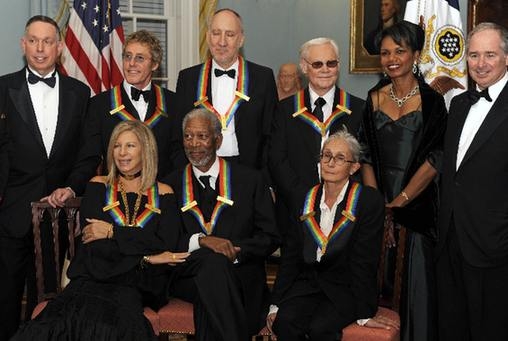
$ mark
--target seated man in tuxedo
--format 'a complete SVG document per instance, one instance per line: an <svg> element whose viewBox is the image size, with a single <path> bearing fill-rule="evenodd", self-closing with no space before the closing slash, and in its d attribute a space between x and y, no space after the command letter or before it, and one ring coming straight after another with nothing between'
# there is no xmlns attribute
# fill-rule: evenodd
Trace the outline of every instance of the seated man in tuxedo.
<svg viewBox="0 0 508 341"><path fill-rule="evenodd" d="M205 109L193 109L183 118L183 141L185 153L190 163L181 170L176 171L162 181L172 185L182 212L183 237L180 244L181 249L192 252L184 264L177 268L170 289L170 295L177 296L193 303L195 308L196 340L245 340L259 331L263 320L263 309L267 307L267 288L264 261L278 246L279 240L270 193L260 172L237 163L227 161L215 155L222 142L221 124L215 114Z"/></svg>

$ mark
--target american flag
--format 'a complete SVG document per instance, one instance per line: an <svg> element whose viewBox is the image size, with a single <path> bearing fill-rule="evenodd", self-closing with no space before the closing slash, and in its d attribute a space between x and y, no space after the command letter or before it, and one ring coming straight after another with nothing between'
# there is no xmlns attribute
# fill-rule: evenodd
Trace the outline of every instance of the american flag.
<svg viewBox="0 0 508 341"><path fill-rule="evenodd" d="M78 79L89 85L93 95L99 93L119 84L123 80L122 69L122 48L124 40L124 35L121 20L118 0L74 0L70 13L68 26L65 38L65 44L62 54L62 66L61 71L65 74Z"/></svg>

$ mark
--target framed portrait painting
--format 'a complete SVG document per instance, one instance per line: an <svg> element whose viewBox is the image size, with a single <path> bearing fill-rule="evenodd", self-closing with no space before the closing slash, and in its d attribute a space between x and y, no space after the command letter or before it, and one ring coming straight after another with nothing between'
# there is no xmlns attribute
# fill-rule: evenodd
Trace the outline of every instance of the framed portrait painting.
<svg viewBox="0 0 508 341"><path fill-rule="evenodd" d="M379 40L382 29L400 20L402 20L405 6L401 4L402 0L351 0L350 13L351 22L350 27L350 73L381 73L381 67L379 61Z"/></svg>

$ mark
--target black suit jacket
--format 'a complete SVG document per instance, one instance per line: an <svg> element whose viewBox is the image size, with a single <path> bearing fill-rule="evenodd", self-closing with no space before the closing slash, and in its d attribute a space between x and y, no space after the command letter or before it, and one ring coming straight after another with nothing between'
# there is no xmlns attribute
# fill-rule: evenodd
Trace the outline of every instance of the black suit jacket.
<svg viewBox="0 0 508 341"><path fill-rule="evenodd" d="M267 187L260 172L235 163L231 163L231 180L233 205L227 207L222 211L212 235L230 240L233 244L241 248L238 258L238 262L235 266L245 294L256 303L262 304L263 291L266 285L266 276L264 264L265 259L277 248L280 240L275 221L272 201ZM194 234L202 232L199 224L189 211L181 213L183 225L183 232L179 249L187 250L189 245L189 238ZM172 186L176 196L179 209L183 206L182 193L182 185L183 169L173 173L163 181ZM200 201L198 188L199 184L197 180L193 175L194 194L199 206Z"/></svg>
<svg viewBox="0 0 508 341"><path fill-rule="evenodd" d="M377 288L376 283L377 267L381 250L384 215L384 201L380 193L371 187L363 186L359 197L356 221L341 234L328 244L326 252L321 258L320 262L316 262L316 254L317 246L306 225L298 219L303 211L295 211L291 214L293 225L287 236L287 251L283 253L273 292L272 300L273 304L279 305L289 298L321 291L331 300L339 312L345 316L350 316L351 321L356 319L373 317L377 310ZM351 181L343 201L338 205L335 215L335 223L339 220L351 187ZM318 225L320 218L320 200L322 193L322 186L318 192L314 208ZM300 207L304 207L302 198Z"/></svg>
<svg viewBox="0 0 508 341"><path fill-rule="evenodd" d="M458 169L456 167L458 144L465 120L469 112L470 106L466 92L453 98L450 107L444 146L444 155L442 181L442 196L439 223L439 242L437 250L439 255L443 248L451 223L455 226L456 234L463 256L469 264L479 267L491 267L508 264L508 83L500 94L477 132Z"/></svg>
<svg viewBox="0 0 508 341"><path fill-rule="evenodd" d="M319 183L317 162L318 164L321 145L321 136L308 124L301 119L292 115L295 111L295 95L280 101L274 117L269 150L269 169L278 195L289 205L292 198L298 198L305 194L314 184ZM360 126L365 102L361 99L351 95L351 115L344 115L333 123L330 129L330 135L345 126L351 134L356 135ZM304 89L305 106L311 111L309 88ZM335 92L333 108L339 103L339 88L335 87Z"/></svg>
<svg viewBox="0 0 508 341"><path fill-rule="evenodd" d="M259 169L265 167L266 163L266 151L268 138L273 114L277 100L277 94L274 76L272 70L266 67L247 61L247 67L249 74L249 78L248 95L250 100L241 104L235 114L235 130L238 142L239 154L239 163ZM190 110L194 109L194 103L197 99L197 84L201 68L203 64L200 64L180 71L177 84L178 112L182 119ZM213 106L213 100L211 92L211 76L210 74L207 95L210 102Z"/></svg>
<svg viewBox="0 0 508 341"><path fill-rule="evenodd" d="M32 104L26 79L25 68L17 72L2 76L0 80L0 122L0 126L4 126L4 133L0 133L0 176L0 195L3 199L0 204L0 234L13 237L21 237L26 235L30 228L31 218L30 202L39 200L52 192L55 188L70 186L78 195L82 193L87 182L93 176L98 158L94 153L88 135L90 131L85 128L85 117L90 91L87 86L75 79L59 75L59 101L57 126L51 153L47 156Z"/></svg>
<svg viewBox="0 0 508 341"><path fill-rule="evenodd" d="M173 171L187 162L179 139L181 127L176 122L176 100L173 92L163 88L165 97L167 110L166 115L162 117L152 129L157 142L158 152L158 179L168 175ZM97 152L102 155L105 162L107 155L107 150L111 134L115 126L123 120L116 114L110 115L111 105L110 97L112 89L96 95L91 99L88 112L95 129L95 144ZM128 95L125 91L123 85L120 85L122 100L123 104L128 112L139 121L140 117ZM156 105L156 96L152 86L145 121L149 120L155 113ZM104 173L107 173L106 165L103 166Z"/></svg>

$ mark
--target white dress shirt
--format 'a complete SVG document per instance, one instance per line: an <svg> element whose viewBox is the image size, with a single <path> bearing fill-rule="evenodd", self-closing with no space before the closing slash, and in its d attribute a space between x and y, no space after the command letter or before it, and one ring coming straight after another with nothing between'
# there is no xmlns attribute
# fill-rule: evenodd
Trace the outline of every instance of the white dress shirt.
<svg viewBox="0 0 508 341"><path fill-rule="evenodd" d="M319 96L312 88L309 84L309 91L311 107L311 111L314 111L315 107L315 101L320 97L322 97L326 102L322 108L323 114L323 122L325 122L331 115L333 111L333 107L335 91L335 86L322 96ZM327 132L326 135L321 137L321 146L320 150L322 149L324 142L329 136L329 132ZM321 173L320 164L318 160L317 163L319 180L321 177Z"/></svg>
<svg viewBox="0 0 508 341"><path fill-rule="evenodd" d="M199 177L205 175L209 175L210 177L209 179L211 188L215 190L216 183L219 173L220 167L218 158L216 157L215 161L212 165L208 171L204 172L200 171L197 167L192 166L193 173L197 179L200 184L205 188L205 184L202 183ZM200 248L199 241L199 237L204 235L201 233L196 233L191 236L189 240L189 245L188 252L191 252Z"/></svg>
<svg viewBox="0 0 508 341"><path fill-rule="evenodd" d="M42 137L47 156L50 155L56 131L58 121L59 99L59 77L58 73L55 73L56 81L55 87L52 88L42 81L32 84L27 81L29 91L38 126ZM55 70L53 70L44 77L34 70L30 68L31 72L42 78L50 78ZM28 69L26 72L26 77L28 77Z"/></svg>
<svg viewBox="0 0 508 341"><path fill-rule="evenodd" d="M212 58L212 65L211 80L212 92L213 106L221 116L224 116L227 112L235 98L235 93L237 85L238 75L238 66L239 64L238 59L228 70L235 69L235 79L225 75L216 78L214 70L217 69L224 70ZM239 155L238 143L235 130L235 116L233 118L226 129L222 131L223 139L221 146L217 151L217 155L227 157Z"/></svg>
<svg viewBox="0 0 508 341"><path fill-rule="evenodd" d="M133 86L125 81L124 79L123 84L124 90L125 90L131 102L137 111L141 121L143 122L145 120L148 108L148 102L145 102L145 101L143 97L141 95L137 101L132 99L131 94L131 89ZM139 90L146 91L150 91L151 89L151 82L149 82L147 86Z"/></svg>
<svg viewBox="0 0 508 341"><path fill-rule="evenodd" d="M487 101L483 96L476 103L472 105L463 126L458 145L456 165L456 171L459 167L477 132L491 109L508 80L508 73L504 73L506 74L497 82L489 87L488 90L490 96L492 100L491 102Z"/></svg>

